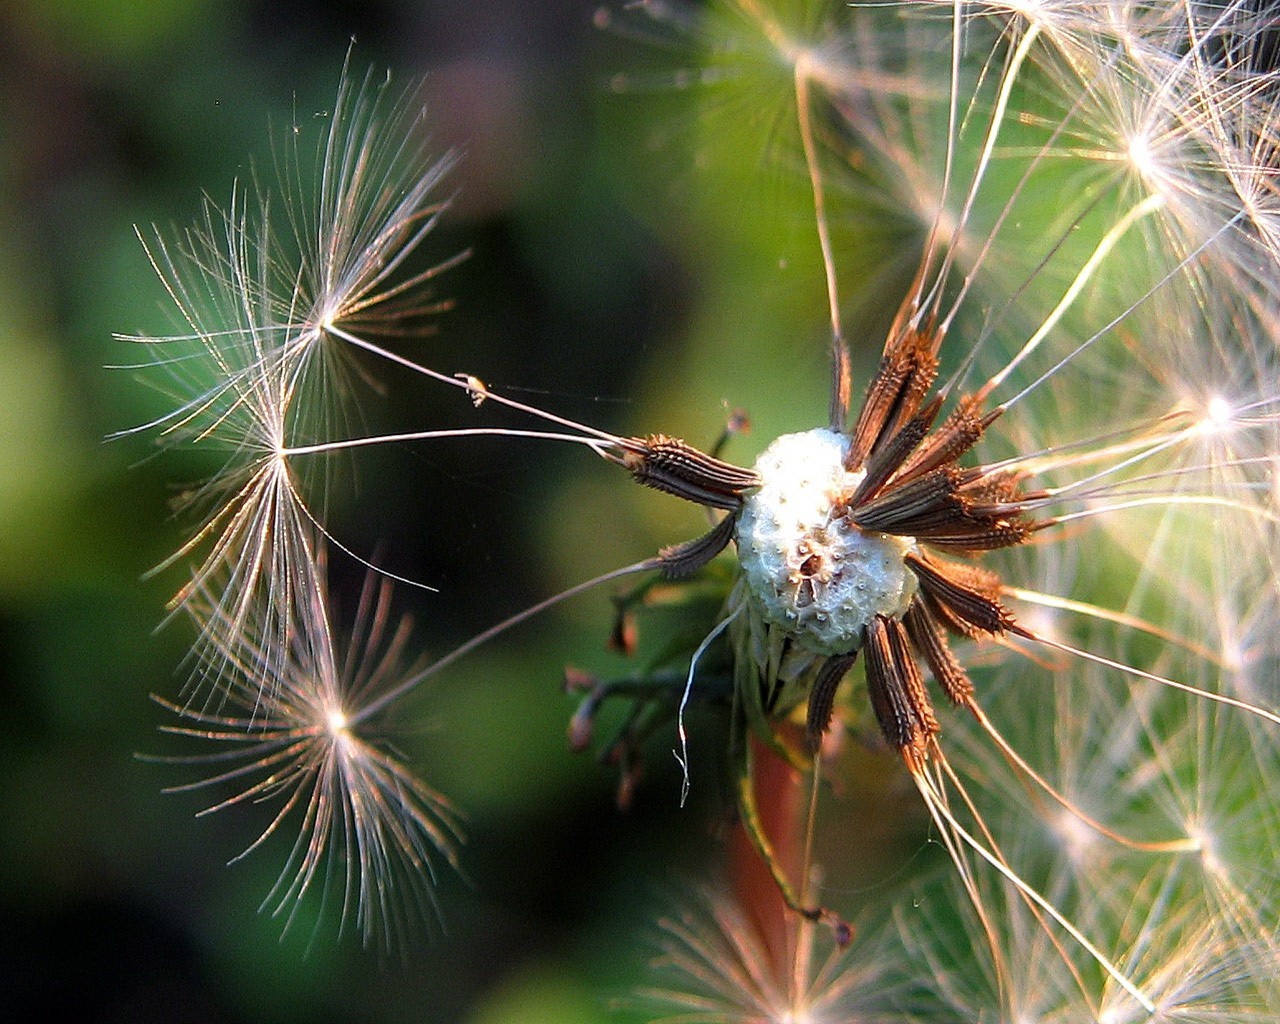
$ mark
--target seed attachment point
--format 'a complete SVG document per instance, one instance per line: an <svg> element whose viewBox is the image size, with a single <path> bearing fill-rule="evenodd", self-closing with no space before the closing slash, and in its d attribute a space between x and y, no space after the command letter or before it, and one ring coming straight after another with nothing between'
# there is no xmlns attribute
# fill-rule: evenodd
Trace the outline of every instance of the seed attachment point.
<svg viewBox="0 0 1280 1024"><path fill-rule="evenodd" d="M761 455L754 468L761 481L759 488L745 497L737 523L737 544L746 582L766 620L785 629L816 654L847 654L859 648L863 631L874 616L899 617L905 612L917 590L915 576L906 569L905 558L915 547L914 540L859 528L846 515L845 502L860 486L865 472L844 469L850 439L832 430L823 428L779 437Z"/></svg>

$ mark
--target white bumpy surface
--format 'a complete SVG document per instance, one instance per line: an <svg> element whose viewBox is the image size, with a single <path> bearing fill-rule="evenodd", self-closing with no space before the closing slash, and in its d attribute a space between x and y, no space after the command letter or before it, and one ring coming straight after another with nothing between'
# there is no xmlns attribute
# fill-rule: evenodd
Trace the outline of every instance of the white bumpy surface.
<svg viewBox="0 0 1280 1024"><path fill-rule="evenodd" d="M850 653L859 648L863 629L875 615L898 616L905 611L916 591L916 578L904 565L904 555L914 548L914 539L863 531L838 514L838 501L851 495L865 474L845 472L842 463L850 441L842 434L822 427L805 432L780 436L761 454L754 467L762 482L758 490L747 496L736 527L736 540L745 579L765 620L788 631L815 653L826 655Z"/></svg>

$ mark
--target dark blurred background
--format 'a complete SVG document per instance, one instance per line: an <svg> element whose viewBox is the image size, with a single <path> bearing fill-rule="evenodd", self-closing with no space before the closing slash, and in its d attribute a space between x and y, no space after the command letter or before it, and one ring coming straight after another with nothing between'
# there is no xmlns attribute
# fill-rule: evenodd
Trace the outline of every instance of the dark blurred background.
<svg viewBox="0 0 1280 1024"><path fill-rule="evenodd" d="M160 794L193 776L136 756L176 751L148 694L176 697L191 636L183 621L157 630L182 568L146 574L176 549L188 524L169 518L169 498L204 467L142 435L103 440L164 412L164 397L115 365L140 361L112 332L168 332L173 320L134 230L187 224L264 165L281 128L330 107L349 45L353 69L387 68L402 82L426 75L435 146L464 151L452 213L427 244L432 259L471 249L471 258L440 281L439 294L457 302L422 348L422 360L446 372L466 370L513 395L613 430L670 432L706 444L739 405L768 425L729 454L748 462L765 438L819 421L824 414L823 295L797 161L746 196L711 177L742 165L754 181L763 154L722 150L691 107L681 57L586 2L212 3L207 0L15 0L0 8L0 644L7 709L0 726L0 1004L15 1016L66 1010L96 1021L594 1021L644 973L647 931L665 892L699 875L721 795L711 777L679 813L677 774L661 748L630 812L615 811L611 770L565 750L564 727L573 706L558 685L566 662L608 671L609 601L590 596L481 653L418 695L404 747L424 776L466 814L465 880L442 880L442 929L424 923L422 942L388 958L306 920L282 938L282 921L258 910L287 853L287 837L228 867L269 819L263 807L194 818L211 794ZM400 590L398 608L416 618L415 650L437 654L536 598L699 531L698 516L661 495L633 494L623 477L584 452L513 443L454 442L371 454L331 503L331 526L345 545L439 591ZM366 413L431 426L472 421L465 398L396 380ZM335 558L336 597L352 602L362 569ZM790 319L797 305L814 313L801 326Z"/></svg>

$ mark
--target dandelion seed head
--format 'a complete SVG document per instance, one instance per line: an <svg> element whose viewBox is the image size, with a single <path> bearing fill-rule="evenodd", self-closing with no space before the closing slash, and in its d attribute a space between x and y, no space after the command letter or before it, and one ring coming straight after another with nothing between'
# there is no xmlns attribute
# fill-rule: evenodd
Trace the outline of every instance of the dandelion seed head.
<svg viewBox="0 0 1280 1024"><path fill-rule="evenodd" d="M997 945L995 998L965 1019L1111 1021L1179 1019L1178 1008L1213 996L1211 956L1262 930L1267 915L1247 910L1256 876L1274 869L1246 862L1236 819L1262 801L1225 773L1248 779L1249 759L1182 745L1177 734L1203 702L1240 689L1216 647L1246 649L1262 631L1243 612L1275 591L1274 518L1264 506L1275 482L1273 445L1248 423L1275 403L1275 263L1260 260L1250 230L1263 235L1259 202L1240 204L1223 161L1243 167L1239 143L1276 130L1257 102L1213 103L1205 94L1246 75L1222 52L1246 7L1013 0L980 5L908 5L902 38L862 9L848 15L848 66L838 74L788 37L778 50L795 63L797 100L820 235L844 159L859 186L883 173L894 210L928 225L927 254L942 269L919 285L907 312L920 324L933 297L958 294L943 354L966 361L954 395L992 362L996 387L1024 372L1033 383L1008 404L984 443L1044 454L1013 462L1049 483L1045 506L1062 501L1061 530L1047 530L999 569L1005 595L1034 594L1017 605L1018 638L1000 647L957 644L956 656L990 666L1017 665L1016 680L999 722L1012 744L993 754L990 731L965 735L947 721L930 756L940 787L954 785L953 810L968 810L1002 865L1053 863L1041 892L1098 948L1089 950L1111 977L1104 995L1092 969L1028 903L990 898L972 858L952 855L983 923L975 942ZM751 583L754 600L781 598L776 623L784 627L800 552L776 533L742 529L737 536L741 561L774 559L788 571ZM1042 775L1071 813L1034 801L1048 828L1028 829L1025 793L999 791L1001 771L1025 755L1024 775ZM1190 928L1172 912L1194 887L1215 891L1217 917L1233 919L1231 940ZM839 258L825 255L835 337L863 343L840 325ZM945 84L942 39L928 34L929 25L951 25L959 64ZM1030 691L1034 670L1022 653L1056 677L1052 701ZM895 91L881 71L910 69L921 92ZM995 688L975 677L977 706L996 720ZM1063 552L1076 579L1045 579L1045 568ZM976 76L967 60L991 32L994 43ZM1171 864L1167 890L1137 882ZM1026 635L1060 647L1063 657L1039 656ZM1002 909L1023 918L1019 931L1003 930ZM1179 972L1198 988L1171 995ZM1151 684L1187 690L1167 702ZM806 542L823 517L797 527ZM748 0L737 8L769 25ZM1078 658L1097 654L1096 667L1082 671ZM1258 200L1260 176L1242 176ZM931 150L945 119L946 145Z"/></svg>
<svg viewBox="0 0 1280 1024"><path fill-rule="evenodd" d="M206 492L216 510L208 522L217 550L199 569L190 593L203 597L209 606L199 611L225 666L216 689L228 702L226 715L187 714L191 735L221 743L218 764L227 765L226 750L246 750L249 764L208 781L242 786L226 803L285 797L286 809L304 813L303 833L269 903L291 917L296 900L335 879L344 905L352 904L368 935L375 915L395 912L388 866L403 868L420 882L433 856L451 860L456 831L448 804L420 783L379 738L369 709L381 707L368 685L341 665L378 663L376 675L394 671L391 658L340 657L319 593L315 533L292 469L299 451L296 412L310 362L341 346L350 329L398 324L414 308L398 301L405 293L386 278L417 244L437 215L425 201L442 165L422 167L406 181L399 173L401 152L411 152L376 142L384 128L374 108L345 93L334 113L325 166L333 171L317 218L304 214L291 227L299 243L321 238L319 251L304 251L301 267L277 264L269 230L247 232L244 220L228 216L226 232L238 254L229 267L216 246L192 247L215 271L234 279L236 344L226 345L224 335L207 326L180 283L173 286L184 315L223 374L225 386L202 390L175 416L181 435L220 438L235 452L221 489ZM1060 235L1049 235L1043 251L1034 254L1026 277L1005 273L995 236L1014 227L1036 227L1015 196L991 218L981 174L973 181L972 207L960 184L966 161L977 158L985 168L988 156L977 157L983 107L1003 67L994 49L971 99L965 94L968 73L956 75L955 108L947 130L946 175L921 140L929 125L927 88L913 94L902 86L910 76L888 76L899 53L878 54L874 29L865 52L845 59L838 48L800 43L760 15L757 3L740 0L737 11L760 24L777 58L794 70L793 79L826 95L799 104L803 117L824 121L816 135L825 144L861 134L866 153L882 163L891 182L886 194L903 193L903 208L930 227L931 260L943 253L934 294L957 292L968 293L967 267L995 282L998 301L956 299L984 323L972 339L973 367L992 358L997 328L1026 317L1032 323L1028 355L1045 341L1041 356L1073 331L1056 329L1058 309L1038 320L1030 296L1065 269L1074 275L1072 239L1089 235L1089 215L1069 210ZM746 586L768 620L819 654L849 653L873 617L900 618L915 596L916 576L904 569L904 557L914 549L914 541L840 526L839 503L865 476L844 470L848 439L830 430L778 438L756 465L762 487L745 497L736 533ZM1206 198L1220 199L1197 175L1204 167L1185 160L1187 138L1208 132L1221 152L1235 141L1199 108L1188 125L1160 105L1187 85L1175 79L1168 94L1153 102L1159 72L1173 68L1181 54L1167 45L1161 58L1137 20L1124 22L1126 52L1141 53L1115 74L1121 62L1111 40L1090 51L1079 45L1079 33L1091 31L1121 8L1150 5L1091 4L1088 0L1011 0L991 7L1043 31L1033 53L1041 57L1045 39L1069 52L1067 105L1074 104L1082 82L1098 90L1079 102L1069 117L1082 120L1116 96L1117 118L1095 134L1100 141L1091 153L1119 192L1133 188L1130 173L1140 179L1142 192L1168 200L1169 217L1160 209L1149 236L1154 262L1163 258L1156 245L1169 241L1167 227L1185 214L1189 224ZM781 979L740 909L717 902L709 908L710 923L683 919L666 925L666 961L677 977L672 987L653 994L683 1020L764 1021L773 1024L814 1024L851 1019L848 1005L860 989L875 992L879 964L872 957L864 967L832 960L814 975L799 970ZM1171 804L1186 817L1204 872L1218 882L1224 906L1236 890L1241 859L1233 836L1224 843L1199 814L1185 815L1188 806L1202 812L1215 796L1197 788L1206 765L1168 764L1177 752L1162 736L1174 714L1153 714L1136 693L1122 710L1079 712L1079 705L1100 681L1077 671L1060 689L1075 689L1075 705L1059 703L1060 720L1041 732L1056 741L1073 727L1070 711L1086 716L1091 746L1073 762L1056 750L1069 780L1074 769L1086 778L1053 785L1136 805L1145 797L1132 792L1167 773ZM1117 881L1098 881L1120 858L1098 854L1107 841L1077 813L1046 813L1057 845L1045 852L1043 830L1033 828L1038 853L1058 854L1046 896L1060 901L1091 935L1100 934L1107 952L1147 946L1155 926L1140 922L1137 941L1113 925L1128 907L1107 889L1121 890L1135 875L1116 873ZM1051 1006L1060 995L1063 960L1074 956L1059 935L1044 939L1045 920L1004 931L984 918L985 936L973 936L976 945L996 933L1006 949L1015 951L1013 984L1025 1004ZM999 768L987 735L977 737L987 745L987 759L956 766L935 747L930 769L941 788L953 780L956 812L971 811L993 852L989 864L1004 863L1004 850L1018 851L1004 836L1026 826L1015 819L1014 800L990 833L979 808L993 792L977 793L973 801L958 777L965 772L985 786ZM1126 460L1134 450L1117 441L1113 450L1096 455L1098 486L1080 491L1080 506L1103 517L1114 499L1107 476L1116 464L1141 504L1165 483L1156 473L1148 480L1126 472ZM1213 394L1180 422L1186 436L1219 439L1232 432L1246 405L1229 389ZM1163 673L1163 663L1180 657L1168 635L1157 646L1134 625L1126 610L1141 605L1146 578L1111 607L1119 609L1105 628L1123 625L1136 653L1120 652L1109 668L1119 674L1128 661L1143 665L1142 644L1160 647L1154 657ZM1176 975L1203 976L1208 951L1222 949L1218 938L1194 934L1181 946L1158 957L1166 978L1141 976L1138 982L1159 994ZM1179 362L1189 364L1182 378L1197 382L1203 357L1197 354L1203 331L1181 330L1180 312L1160 294L1155 301L1171 309L1160 325ZM1050 642L1075 630L1074 609L1060 613L1044 605L1019 614L1020 632ZM1032 904L1018 909L1016 899L986 899L972 855L953 857L980 912L994 919L1011 903L1025 917ZM1244 663L1249 634L1238 624L1237 607L1222 607L1223 658L1228 668ZM1087 1016L1114 1024L1136 1019L1132 992L1116 992L1100 1011L1091 1007ZM1041 394L1070 395L1071 376L1081 365L1068 352ZM1032 161L1061 156L1082 160L1068 143L1074 124L1059 133L1051 126L1055 138ZM968 7L948 5L956 20L932 19L974 33L955 49L960 55L978 33ZM1023 1023L1087 1019L1055 1008L1045 1012L1020 1011L1006 1018ZM998 139L993 120L987 153L995 164L1016 156L1019 146ZM814 931L811 923L795 921L803 965L809 967ZM1142 299L1125 309L1115 323L1140 336ZM1101 338L1098 363L1113 363L1119 379L1125 365L1106 350L1108 327L1082 345ZM1188 492L1218 466L1207 460L1186 475ZM1243 200L1250 218L1261 222L1260 189L1254 187ZM1049 425L1029 424L1016 429L1045 434L1047 451L1055 445L1052 416ZM998 650L977 656L1016 661L1019 639ZM1031 109L1011 113L1010 123L1040 128ZM938 988L954 982L953 974L922 957L931 968ZM347 223L346 210L362 206L370 225ZM1170 549L1187 549L1188 530L1174 528ZM1173 1013L1180 1004L1174 996L1160 994L1160 1014ZM1069 474L1072 457L1094 474L1090 451L1063 459ZM1041 183L1031 171L1017 190L1034 194ZM230 598L209 595L214 582L225 579ZM1132 349L1145 359L1154 343L1135 339ZM646 4L655 18L671 17L664 3ZM1007 25L996 33L1016 46L1019 32ZM1091 405L1108 418L1113 410L1102 397ZM1019 715L1030 717L1025 687L1020 694ZM1093 555L1083 531L1080 546L1083 562ZM1237 912L1241 932L1258 922ZM1134 207L1156 214L1158 204L1147 200ZM1280 498L1280 473L1272 472L1271 486ZM1173 263L1184 259L1188 250L1174 246ZM1067 292L1060 309L1073 305L1075 292ZM1081 319L1089 313L1087 294L1081 300ZM263 835L274 831L283 819L283 810ZM1211 616L1214 604L1205 600L1198 606ZM989 181L1013 180L1002 172L992 174ZM1013 249L1025 236L1000 241ZM408 129L409 123L392 118L391 127ZM814 193L822 195L815 162ZM827 153L825 167L832 170L837 158ZM1217 302L1216 289L1206 288L1203 295ZM952 851L961 849L955 835L949 835ZM1101 201L1095 209L1106 215L1109 202ZM270 597L277 607L264 610L262 601ZM1095 251L1099 258L1109 250L1110 241ZM1040 554L1033 551L1021 557L1032 563ZM228 493L237 495L234 505L222 500ZM1070 794L1074 806L1083 807L1086 802ZM173 268L166 253L157 263ZM1103 201L1111 198L1104 188L1096 191ZM1137 543L1148 544L1152 534L1144 533ZM1222 326L1195 321L1193 328ZM480 404L482 384L471 396ZM983 234L991 223L990 248ZM1093 517L1081 516L1084 532ZM993 1019L985 1012L966 1019ZM936 87L941 77L922 79ZM1092 271L1077 278L1084 286ZM1091 63L1073 60L1087 53ZM998 84L1013 83L1014 72ZM1214 218L1194 223L1198 230ZM1203 230L1184 233L1202 238ZM925 949L928 935L917 940Z"/></svg>
<svg viewBox="0 0 1280 1024"><path fill-rule="evenodd" d="M704 892L696 904L660 921L659 954L652 962L656 980L635 993L644 1009L658 1012L657 1020L718 1022L722 1024L837 1024L851 1021L895 1019L881 1014L901 998L912 982L893 976L892 963L871 939L859 938L853 949L823 948L829 936L821 927L792 918L788 923L790 956L780 960L764 941L755 923L735 898L725 894Z"/></svg>
<svg viewBox="0 0 1280 1024"><path fill-rule="evenodd" d="M864 627L877 615L900 616L916 594L915 576L907 570L903 557L915 547L912 539L862 530L845 518L840 503L854 492L866 473L846 471L843 461L851 443L847 436L825 428L779 437L761 455L754 467L762 482L759 488L745 498L736 531L744 579L766 620L791 633L818 654L842 654L858 648Z"/></svg>

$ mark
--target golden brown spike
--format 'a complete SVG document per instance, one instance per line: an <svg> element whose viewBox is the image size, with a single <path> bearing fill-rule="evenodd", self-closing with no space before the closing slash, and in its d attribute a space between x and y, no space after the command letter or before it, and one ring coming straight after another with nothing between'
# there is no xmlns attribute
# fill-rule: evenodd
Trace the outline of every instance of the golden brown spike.
<svg viewBox="0 0 1280 1024"><path fill-rule="evenodd" d="M923 557L909 552L905 558L906 564L916 576L923 591L949 610L955 617L983 633L1002 634L1014 624L1014 617L999 601L999 579L995 574L977 567Z"/></svg>
<svg viewBox="0 0 1280 1024"><path fill-rule="evenodd" d="M866 475L849 501L851 505L856 506L874 497L927 435L941 406L941 398L935 398L928 403L891 438L879 446L865 464Z"/></svg>
<svg viewBox="0 0 1280 1024"><path fill-rule="evenodd" d="M732 538L735 525L735 517L727 514L707 533L693 540L662 548L658 555L658 567L665 576L671 579L683 579L689 577L711 561L727 546Z"/></svg>
<svg viewBox="0 0 1280 1024"><path fill-rule="evenodd" d="M629 438L620 460L639 483L708 507L734 511L740 507L743 494L760 483L754 470L741 468L706 454L681 440L660 435L645 438Z"/></svg>
<svg viewBox="0 0 1280 1024"><path fill-rule="evenodd" d="M981 400L973 395L960 398L956 407L934 434L924 441L903 466L895 478L895 482L905 483L953 462L971 449L977 442L999 412L981 415Z"/></svg>
<svg viewBox="0 0 1280 1024"><path fill-rule="evenodd" d="M858 657L855 651L853 654L832 657L823 665L814 682L809 697L806 725L806 737L811 750L816 751L830 723L834 706L834 700L838 686Z"/></svg>
<svg viewBox="0 0 1280 1024"><path fill-rule="evenodd" d="M904 627L896 620L877 615L866 629L866 672L868 691L872 706L886 740L913 763L921 763L926 759L929 741L939 730L919 670L911 656Z"/></svg>
<svg viewBox="0 0 1280 1024"><path fill-rule="evenodd" d="M958 472L952 468L943 468L902 486L890 486L868 501L851 509L850 519L862 529L907 536L919 535L931 527L960 525L964 523L963 506L956 495Z"/></svg>
<svg viewBox="0 0 1280 1024"><path fill-rule="evenodd" d="M920 409L937 374L938 362L928 338L908 328L892 346L887 345L879 367L869 385L858 421L851 434L851 446L844 462L849 470L860 468L882 443L893 437Z"/></svg>
<svg viewBox="0 0 1280 1024"><path fill-rule="evenodd" d="M915 535L924 538L933 546L963 553L973 553L1015 546L1023 544L1031 533L1052 524L1035 522L1014 518L1007 518L981 522L964 524L962 528L951 527L917 531Z"/></svg>
<svg viewBox="0 0 1280 1024"><path fill-rule="evenodd" d="M931 616L922 602L917 600L910 605L903 620L913 647L929 666L936 682L953 704L964 707L971 707L974 696L974 685L947 642L944 632Z"/></svg>

